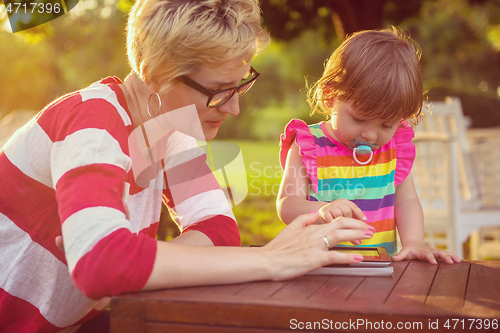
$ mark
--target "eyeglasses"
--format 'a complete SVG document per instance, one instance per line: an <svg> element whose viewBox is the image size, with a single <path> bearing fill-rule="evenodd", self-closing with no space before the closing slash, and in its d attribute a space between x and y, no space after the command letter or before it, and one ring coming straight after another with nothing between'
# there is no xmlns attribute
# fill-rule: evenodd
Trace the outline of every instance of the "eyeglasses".
<svg viewBox="0 0 500 333"><path fill-rule="evenodd" d="M243 96L253 85L260 74L254 69L250 67L249 71L243 79L247 79L250 75L252 77L250 80L236 87L229 88L220 90L211 90L207 89L193 80L187 76L180 76L179 78L181 82L209 97L206 106L210 108L214 108L222 105L231 99L236 92L239 97Z"/></svg>

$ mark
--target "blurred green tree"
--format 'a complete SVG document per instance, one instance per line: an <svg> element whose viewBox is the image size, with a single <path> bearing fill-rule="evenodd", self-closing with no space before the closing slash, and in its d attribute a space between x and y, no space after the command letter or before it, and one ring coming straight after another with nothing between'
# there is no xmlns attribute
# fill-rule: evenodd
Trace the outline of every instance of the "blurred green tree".
<svg viewBox="0 0 500 333"><path fill-rule="evenodd" d="M420 45L423 51L422 62L422 78L430 100L441 100L446 96L452 95L457 96L461 99L465 114L471 118L473 127L481 127L500 126L500 53L499 42L500 20L500 0L441 0L425 2L421 9L420 15L405 21L402 25Z"/></svg>
<svg viewBox="0 0 500 333"><path fill-rule="evenodd" d="M325 40L343 39L346 34L365 29L383 28L389 25L397 25L408 31L423 49L422 68L422 77L430 99L442 99L448 95L455 95L461 98L465 114L472 118L472 126L477 127L500 126L500 0L361 0L357 1L341 0L261 0L263 11L264 23L275 38L288 41L295 40L306 30L313 30Z"/></svg>
<svg viewBox="0 0 500 333"><path fill-rule="evenodd" d="M297 117L307 118L308 108L305 102L305 77L312 81L319 77L325 59L339 43L339 36L358 30L398 25L407 30L423 48L422 76L431 99L441 98L448 93L462 98L466 113L475 116L473 126L500 125L498 118L500 83L499 67L500 41L500 0L261 0L264 22L273 37L271 45L263 55L255 57L253 63L262 75L259 81L241 101L242 115L230 120L221 130L221 138L274 138L286 119ZM80 0L80 4L67 14L48 23L19 33L0 33L0 62L5 65L0 74L0 111L5 113L15 108L39 109L59 95L85 86L107 75L115 75L124 79L129 70L126 59L124 30L127 12L135 0ZM6 16L3 10L0 20L5 23Z"/></svg>
<svg viewBox="0 0 500 333"><path fill-rule="evenodd" d="M340 40L344 39L345 35L361 30L382 28L388 19L393 24L397 24L410 17L417 15L424 0L313 0L261 0L264 23L274 37L284 40L290 40L298 37L303 30L312 29L318 31L325 39L330 40L336 36Z"/></svg>
<svg viewBox="0 0 500 333"><path fill-rule="evenodd" d="M125 41L124 30L126 18L123 12L117 8L117 0L81 0L79 5L68 13L48 23L18 33L0 32L0 63L4 64L0 76L0 117L14 109L24 109L39 110L52 100L65 93L82 88L108 75L118 76L123 79L129 72L125 50ZM4 27L7 19L2 16Z"/></svg>

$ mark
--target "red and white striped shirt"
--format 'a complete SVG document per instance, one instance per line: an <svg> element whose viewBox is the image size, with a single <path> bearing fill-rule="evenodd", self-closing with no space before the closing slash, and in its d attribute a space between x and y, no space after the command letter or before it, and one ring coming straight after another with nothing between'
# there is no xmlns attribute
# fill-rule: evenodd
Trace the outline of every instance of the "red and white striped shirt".
<svg viewBox="0 0 500 333"><path fill-rule="evenodd" d="M157 247L155 237L160 216L162 198L177 213L176 221L182 230L198 230L204 233L217 245L240 245L239 233L229 204L213 175L207 172L206 157L194 139L178 132L169 133L163 168L151 177L148 188L139 188L132 172L132 159L129 153L128 138L133 129L129 111L117 78L107 78L85 89L65 96L53 102L12 136L0 151L0 332L56 332L89 319L99 313L93 309L101 298L121 293L141 290L149 277L153 267ZM179 177L198 180L187 186L169 186L164 176L165 172L169 180ZM56 247L54 238L62 234L64 239L65 253Z"/></svg>

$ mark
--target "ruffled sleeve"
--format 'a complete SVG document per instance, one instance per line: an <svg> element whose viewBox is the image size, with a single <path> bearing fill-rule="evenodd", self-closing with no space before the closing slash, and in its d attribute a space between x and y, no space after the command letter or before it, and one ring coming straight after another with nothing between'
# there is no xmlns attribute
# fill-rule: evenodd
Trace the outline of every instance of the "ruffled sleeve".
<svg viewBox="0 0 500 333"><path fill-rule="evenodd" d="M396 186L402 183L410 173L415 157L415 147L412 140L414 136L414 132L412 128L405 124L402 128L399 128L396 132L394 136L397 157L397 161L395 173L395 186Z"/></svg>
<svg viewBox="0 0 500 333"><path fill-rule="evenodd" d="M307 170L313 189L317 193L318 182L317 175L317 162L315 142L314 137L310 131L308 126L304 121L297 119L293 119L286 125L285 130L280 139L280 163L283 170L285 169L287 155L293 142L295 141L299 148L299 152L302 157L302 161Z"/></svg>

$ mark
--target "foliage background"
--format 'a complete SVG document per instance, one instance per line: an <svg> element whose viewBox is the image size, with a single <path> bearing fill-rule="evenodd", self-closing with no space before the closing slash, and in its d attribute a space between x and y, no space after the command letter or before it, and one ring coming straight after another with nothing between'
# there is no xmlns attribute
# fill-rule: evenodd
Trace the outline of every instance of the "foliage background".
<svg viewBox="0 0 500 333"><path fill-rule="evenodd" d="M246 200L235 208L244 243L265 243L283 227L275 212L275 200L281 175L278 160L278 139L286 123L293 118L301 118L312 124L322 118L311 116L305 99L306 82L312 82L321 75L324 60L338 46L345 34L361 28L384 28L394 24L408 32L423 50L422 65L422 78L430 100L442 99L448 95L461 97L465 114L470 117L473 127L500 126L500 0L261 0L264 22L273 39L267 51L253 59L253 66L262 74L258 82L240 102L243 112L237 117L226 120L217 139L237 142L241 147L247 170L249 194ZM77 6L67 14L46 24L15 34L9 32L5 7L0 4L0 77L0 118L15 109L38 110L57 97L86 86L106 76L115 76L124 79L129 72L125 51L124 29L127 11L133 0L80 0ZM266 167L274 172L260 173Z"/></svg>

